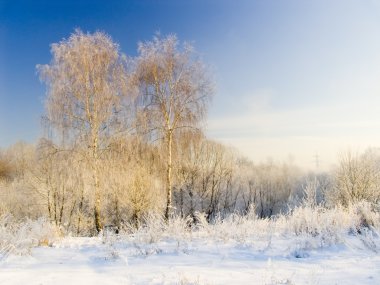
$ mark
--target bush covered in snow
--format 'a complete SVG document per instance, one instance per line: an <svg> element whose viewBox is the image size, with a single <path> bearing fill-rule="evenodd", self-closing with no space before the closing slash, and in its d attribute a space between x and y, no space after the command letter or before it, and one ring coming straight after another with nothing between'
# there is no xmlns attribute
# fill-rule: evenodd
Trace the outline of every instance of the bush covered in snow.
<svg viewBox="0 0 380 285"><path fill-rule="evenodd" d="M360 202L346 208L338 206L330 209L319 206L301 206L296 208L288 214L264 219L258 218L253 210L246 215L231 214L223 219L219 217L215 218L212 223L208 222L205 214L197 213L195 218L197 222L193 223L193 218L186 218L174 217L167 222L162 216L152 215L147 215L143 223L137 228L133 225L125 225L118 235L108 233L105 240L115 240L132 245L137 249L136 254L149 255L161 252L160 244L172 243L177 244L177 251L187 252L189 247L196 242L202 241L217 244L233 243L237 246L260 248L264 250L277 246L276 242L287 240L292 241L287 249L290 255L297 257L306 257L309 250L328 247L340 244L344 244L349 236L356 237L361 240L363 245L371 250L376 251L380 248L379 235L378 231L380 227L380 213L374 210L370 203Z"/></svg>
<svg viewBox="0 0 380 285"><path fill-rule="evenodd" d="M36 246L51 246L60 237L60 233L57 227L56 227L43 218L35 220L27 219L23 221L16 221L11 215L0 217L0 259L12 254L20 255L29 254L32 248Z"/></svg>
<svg viewBox="0 0 380 285"><path fill-rule="evenodd" d="M367 248L376 252L380 250L379 235L378 231L380 227L380 214L369 202L360 202L344 207L338 206L331 208L306 205L297 207L287 214L264 219L258 217L253 208L246 215L232 214L224 218L217 217L210 223L207 219L206 214L196 213L195 217L182 218L174 215L168 222L161 215L151 214L145 216L143 222L138 225L125 223L121 228L118 235L111 230L105 230L101 235L113 254L111 255L117 257L117 243L121 242L129 244L137 250L136 254L150 255L161 252L159 243L172 242L177 245L175 250L187 251L190 244L195 241L203 241L221 243L233 243L237 245L266 249L276 245L274 243L280 240L289 239L294 241L289 249L290 254L296 257L306 257L308 250L327 247L338 244L344 243L347 236L357 236ZM0 220L0 256L4 257L10 254L22 255L30 253L31 249L36 246L51 246L59 238L61 234L58 228L44 218L33 220L27 219L22 221L18 221L10 215L4 215Z"/></svg>

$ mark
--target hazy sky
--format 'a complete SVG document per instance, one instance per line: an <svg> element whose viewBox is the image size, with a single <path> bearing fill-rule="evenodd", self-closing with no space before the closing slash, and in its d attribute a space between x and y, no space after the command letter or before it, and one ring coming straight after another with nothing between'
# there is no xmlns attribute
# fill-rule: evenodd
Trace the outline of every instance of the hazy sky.
<svg viewBox="0 0 380 285"><path fill-rule="evenodd" d="M380 146L380 1L320 0L278 1L224 1L218 0L178 1L37 1L0 0L0 146L5 147L19 140L34 142L40 135L40 118L44 110L43 105L45 86L39 82L34 66L50 62L50 44L68 37L76 27L92 32L98 29L109 33L127 55L135 55L138 41L150 39L159 30L161 34L176 33L180 40L192 41L206 63L210 65L217 84L217 90L208 118L208 136L237 147L253 160L258 161L271 157L277 160L293 159L296 164L309 168L314 166L314 156L318 152L321 168L326 168L336 160L338 152L349 148L356 150Z"/></svg>

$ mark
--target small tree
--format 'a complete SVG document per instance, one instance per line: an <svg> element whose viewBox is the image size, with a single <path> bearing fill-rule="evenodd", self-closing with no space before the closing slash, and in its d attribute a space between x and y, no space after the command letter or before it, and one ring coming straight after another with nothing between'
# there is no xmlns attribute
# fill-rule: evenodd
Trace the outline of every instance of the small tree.
<svg viewBox="0 0 380 285"><path fill-rule="evenodd" d="M199 123L206 113L207 109L207 104L213 89L211 82L205 71L203 64L198 60L194 59L193 49L190 45L186 45L179 47L176 36L169 36L165 38L161 38L157 36L151 41L140 43L138 48L139 54L136 67L135 82L140 91L140 97L142 105L142 113L149 131L153 132L156 138L161 138L164 140L166 156L166 203L165 218L169 219L172 209L172 151L173 141L177 133L184 129L193 129L198 127Z"/></svg>
<svg viewBox="0 0 380 285"><path fill-rule="evenodd" d="M120 54L118 45L114 43L110 37L104 33L85 34L77 29L68 39L52 45L51 51L53 58L49 65L38 66L42 79L46 82L48 89L48 95L46 100L47 120L55 129L60 130L63 135L63 141L66 145L69 141L75 145L76 151L80 151L92 171L92 184L95 204L94 209L94 216L95 228L99 232L102 227L100 211L101 205L101 197L99 176L102 150L106 149L108 140L111 135L122 96L126 90L127 74L125 66L125 57Z"/></svg>
<svg viewBox="0 0 380 285"><path fill-rule="evenodd" d="M380 199L380 179L379 170L380 168L377 155L373 150L369 150L362 155L354 154L349 151L341 155L338 167L335 172L335 180L333 192L329 196L330 202L334 203L340 203L346 206L353 202L357 202L361 200L365 200L369 202L377 203Z"/></svg>

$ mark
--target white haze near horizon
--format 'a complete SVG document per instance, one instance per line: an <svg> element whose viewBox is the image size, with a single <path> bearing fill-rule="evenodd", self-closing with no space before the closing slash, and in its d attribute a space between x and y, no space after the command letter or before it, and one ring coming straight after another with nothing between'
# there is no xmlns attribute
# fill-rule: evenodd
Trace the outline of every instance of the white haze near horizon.
<svg viewBox="0 0 380 285"><path fill-rule="evenodd" d="M337 163L340 153L349 150L360 153L367 149L380 147L380 1L328 1L298 2L289 10L282 9L266 22L265 18L261 19L264 28L251 32L253 19L244 23L245 31L231 31L228 44L234 52L231 59L217 70L219 91L214 98L207 123L208 133L210 137L235 147L256 163L271 158L278 161L291 161L298 166L311 170L327 170ZM225 54L215 54L211 59L218 63ZM319 161L319 168L316 167L316 154ZM228 82L229 77L234 78L234 83Z"/></svg>
<svg viewBox="0 0 380 285"><path fill-rule="evenodd" d="M238 104L243 107L237 112L222 116L213 115L208 119L207 132L210 137L234 147L255 162L261 162L270 159L289 162L308 170L328 170L336 164L342 152L351 151L360 153L369 148L377 148L380 144L380 87L379 83L380 75L379 70L355 74L322 90L328 99L315 104L283 108L273 106L277 98L281 96L281 92L269 89L256 90L251 93L240 97L234 104Z"/></svg>

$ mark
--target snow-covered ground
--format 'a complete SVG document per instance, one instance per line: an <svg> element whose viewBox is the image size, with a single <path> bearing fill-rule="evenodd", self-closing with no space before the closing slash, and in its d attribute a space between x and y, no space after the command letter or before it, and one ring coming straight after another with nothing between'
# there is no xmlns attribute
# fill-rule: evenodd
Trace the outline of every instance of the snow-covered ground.
<svg viewBox="0 0 380 285"><path fill-rule="evenodd" d="M96 237L70 237L67 232L65 237L60 237L60 231L45 219L27 220L18 224L8 217L0 219L0 284L56 285L83 284L153 284L157 285L246 284L272 285L277 284L348 285L380 284L380 213L371 211L367 204L360 204L347 208L337 207L329 209L318 207L300 207L295 209L288 215L284 215L271 219L258 219L253 212L243 216L232 215L224 219L217 219L211 224L207 222L204 215L198 214L196 224L192 224L191 219L175 217L166 223L161 216L147 216L144 223L137 228L131 225L125 225L119 235L107 231Z"/></svg>
<svg viewBox="0 0 380 285"><path fill-rule="evenodd" d="M115 236L88 238L68 237L58 241L51 247L35 247L29 255L19 256L11 255L0 262L0 284L24 284L33 285L52 284L56 285L83 284L210 284L373 284L380 284L380 255L376 251L376 246L365 244L372 239L363 240L356 235L348 235L341 241L334 245L317 248L313 245L313 241L320 243L320 239L305 237L284 238L280 236L267 239L245 242L238 242L234 240L217 240L194 236L190 239L162 239L156 242L145 244Z"/></svg>

